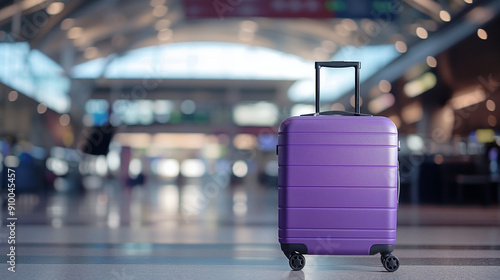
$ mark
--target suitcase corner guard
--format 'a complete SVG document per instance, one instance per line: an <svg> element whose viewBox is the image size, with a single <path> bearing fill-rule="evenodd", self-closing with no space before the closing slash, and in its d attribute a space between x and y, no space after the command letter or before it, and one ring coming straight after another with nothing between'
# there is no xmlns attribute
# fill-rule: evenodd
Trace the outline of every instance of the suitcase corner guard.
<svg viewBox="0 0 500 280"><path fill-rule="evenodd" d="M385 254L387 254L393 252L394 250L395 245L393 244L375 244L370 247L370 255L374 255L378 253Z"/></svg>
<svg viewBox="0 0 500 280"><path fill-rule="evenodd" d="M292 254L296 252L302 254L306 254L308 253L308 249L306 245L304 244L281 244L281 249L285 255L289 260L292 255Z"/></svg>

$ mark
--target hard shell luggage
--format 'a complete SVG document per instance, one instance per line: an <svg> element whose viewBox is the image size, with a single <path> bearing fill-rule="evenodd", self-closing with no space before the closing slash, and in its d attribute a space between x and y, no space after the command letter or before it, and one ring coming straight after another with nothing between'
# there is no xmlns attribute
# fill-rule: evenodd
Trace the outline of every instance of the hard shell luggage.
<svg viewBox="0 0 500 280"><path fill-rule="evenodd" d="M332 61L330 62L316 62L316 113L288 118L280 125L277 148L279 169L279 241L292 269L301 270L305 265L305 258L302 254L328 255L374 255L380 252L382 264L388 272L397 271L400 261L392 254L396 241L397 211L399 190L398 153L398 139L397 128L389 118L372 116L360 113L359 96L359 76L360 62ZM319 72L321 67L338 68L353 67L355 71L355 113L339 111L319 112Z"/></svg>

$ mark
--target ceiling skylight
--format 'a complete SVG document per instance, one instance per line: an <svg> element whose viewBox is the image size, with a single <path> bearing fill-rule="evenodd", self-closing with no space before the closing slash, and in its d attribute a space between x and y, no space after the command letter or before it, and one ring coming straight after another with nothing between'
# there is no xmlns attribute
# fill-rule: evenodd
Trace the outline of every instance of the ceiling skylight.
<svg viewBox="0 0 500 280"><path fill-rule="evenodd" d="M105 59L98 59L83 63L74 67L71 74L75 78L89 79L103 76L109 79L138 79L149 78L172 79L231 79L254 80L295 80L300 79L306 75L310 68L312 62L293 55L266 48L233 43L213 42L184 42L143 48L130 51L123 56L114 58L106 67Z"/></svg>
<svg viewBox="0 0 500 280"><path fill-rule="evenodd" d="M112 79L142 79L146 78L169 79L231 79L254 80L297 80L288 93L289 98L294 102L312 101L314 97L314 62L294 55L281 52L271 49L232 43L214 42L184 42L143 48L130 51L121 57L95 59L81 64L74 67L71 73L73 78L90 79L101 77ZM361 81L365 80L400 55L395 49L393 45L382 45L378 46L350 47L341 48L334 56L333 60L362 61ZM333 100L341 96L354 88L354 76L351 71L333 70L322 73L322 100Z"/></svg>

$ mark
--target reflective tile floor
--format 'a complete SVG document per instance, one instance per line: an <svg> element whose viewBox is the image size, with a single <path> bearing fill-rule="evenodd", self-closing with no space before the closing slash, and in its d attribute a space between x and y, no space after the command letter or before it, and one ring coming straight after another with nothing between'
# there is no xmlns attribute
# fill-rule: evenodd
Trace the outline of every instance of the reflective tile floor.
<svg viewBox="0 0 500 280"><path fill-rule="evenodd" d="M152 182L143 188L124 189L110 180L104 188L75 195L60 194L43 196L30 194L20 194L17 201L16 254L16 273L7 271L7 235L5 203L3 200L0 257L0 279L382 279L500 279L500 210L497 206L485 208L477 206L462 207L412 206L401 205L399 211L398 244L394 254L400 258L401 268L392 274L384 271L378 256L306 256L306 267L300 272L291 271L277 241L277 192L273 189L234 187L199 187L195 184L180 187Z"/></svg>

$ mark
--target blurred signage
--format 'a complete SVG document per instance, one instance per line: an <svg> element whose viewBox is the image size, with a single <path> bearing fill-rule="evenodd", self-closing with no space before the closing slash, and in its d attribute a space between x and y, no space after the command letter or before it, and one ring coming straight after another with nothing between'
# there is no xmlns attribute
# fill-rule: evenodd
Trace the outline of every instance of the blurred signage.
<svg viewBox="0 0 500 280"><path fill-rule="evenodd" d="M478 143L490 143L495 141L495 134L494 130L490 129L477 129L475 133L476 139Z"/></svg>
<svg viewBox="0 0 500 280"><path fill-rule="evenodd" d="M186 17L191 19L204 18L218 18L222 19L226 17L259 17L284 18L375 18L381 14L394 13L401 8L398 0L359 0L355 1L341 0L211 0L183 0Z"/></svg>

